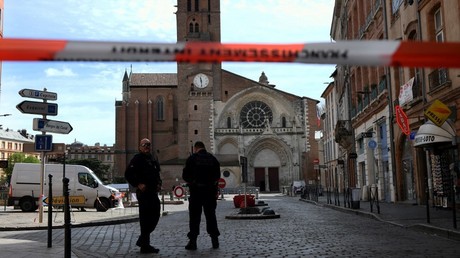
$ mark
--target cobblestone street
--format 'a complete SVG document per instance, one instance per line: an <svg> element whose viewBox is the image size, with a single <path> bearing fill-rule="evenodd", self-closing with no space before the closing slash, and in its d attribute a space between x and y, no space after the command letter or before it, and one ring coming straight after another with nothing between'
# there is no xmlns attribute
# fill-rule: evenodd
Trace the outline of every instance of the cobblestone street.
<svg viewBox="0 0 460 258"><path fill-rule="evenodd" d="M185 209L175 211L161 218L159 225L152 235L152 244L160 249L160 253L152 256L161 257L353 257L456 257L460 251L460 245L455 241L406 229L360 216L350 214L300 201L296 198L280 195L264 195L259 198L282 217L278 219L248 220L227 220L224 216L237 212L230 197L218 203L218 214L221 237L220 249L212 250L210 239L205 232L203 217L197 251L188 251L183 248L187 242L186 234L188 230L188 214ZM76 228L72 228L72 252L75 257L142 257L150 255L141 255L135 244L138 234L138 222L123 224ZM1 242L5 239L23 240L27 243L34 244L41 250L47 249L46 245L47 233L45 229L34 231L16 231L0 232ZM56 228L53 232L53 247L64 247L64 231ZM24 242L16 243L19 252Z"/></svg>

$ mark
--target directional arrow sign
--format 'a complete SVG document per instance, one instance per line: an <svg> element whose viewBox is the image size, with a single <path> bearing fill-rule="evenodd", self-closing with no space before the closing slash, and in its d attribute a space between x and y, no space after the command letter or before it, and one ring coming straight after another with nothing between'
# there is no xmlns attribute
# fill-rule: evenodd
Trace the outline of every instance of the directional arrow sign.
<svg viewBox="0 0 460 258"><path fill-rule="evenodd" d="M38 131L55 133L66 134L70 133L73 129L71 125L67 122L57 121L38 118L34 118L33 121L33 130Z"/></svg>
<svg viewBox="0 0 460 258"><path fill-rule="evenodd" d="M23 89L19 91L19 95L23 97L35 98L47 100L57 100L57 93L52 92L35 90L31 89Z"/></svg>
<svg viewBox="0 0 460 258"><path fill-rule="evenodd" d="M27 101L23 101L16 106L18 110L20 110L22 113L35 114L49 115L56 116L58 111L58 105L54 103L38 102Z"/></svg>

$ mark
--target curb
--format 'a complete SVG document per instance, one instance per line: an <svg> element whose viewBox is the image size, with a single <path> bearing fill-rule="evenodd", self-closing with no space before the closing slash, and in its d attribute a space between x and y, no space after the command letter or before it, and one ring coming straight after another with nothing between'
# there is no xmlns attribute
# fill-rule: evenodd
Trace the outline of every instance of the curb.
<svg viewBox="0 0 460 258"><path fill-rule="evenodd" d="M71 228L79 228L86 227L99 226L112 225L128 223L140 221L138 215L130 215L132 216L121 217L117 219L94 221L84 222L76 224L71 224ZM47 230L48 226L43 225L43 226L21 227L0 227L0 231L18 231L41 230ZM52 226L52 229L63 229L65 225L55 225L57 226Z"/></svg>

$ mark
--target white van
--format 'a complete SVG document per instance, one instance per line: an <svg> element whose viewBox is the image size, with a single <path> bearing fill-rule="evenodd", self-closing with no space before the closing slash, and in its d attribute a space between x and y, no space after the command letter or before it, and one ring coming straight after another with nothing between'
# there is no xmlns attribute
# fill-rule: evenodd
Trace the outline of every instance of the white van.
<svg viewBox="0 0 460 258"><path fill-rule="evenodd" d="M104 185L94 172L85 166L77 165L65 165L65 177L69 179L69 196L80 196L80 201L76 204L71 204L72 207L95 208L99 211L106 211L110 208L116 207L121 196L119 191L112 187ZM40 179L41 163L16 163L14 166L10 183L8 205L19 206L23 212L29 212L35 211L38 207L38 199L40 195ZM44 190L44 197L48 196L49 188L49 174L52 174L52 197L63 196L63 164L45 164Z"/></svg>

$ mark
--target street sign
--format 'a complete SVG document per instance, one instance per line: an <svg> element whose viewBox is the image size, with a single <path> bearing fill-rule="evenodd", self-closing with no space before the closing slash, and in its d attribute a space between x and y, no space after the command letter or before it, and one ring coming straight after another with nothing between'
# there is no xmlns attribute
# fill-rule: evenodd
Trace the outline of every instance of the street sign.
<svg viewBox="0 0 460 258"><path fill-rule="evenodd" d="M35 98L39 99L48 100L57 100L57 93L52 92L35 90L31 89L23 89L19 91L19 95L23 97Z"/></svg>
<svg viewBox="0 0 460 258"><path fill-rule="evenodd" d="M58 112L58 105L54 103L39 102L27 101L23 101L16 106L18 110L22 112L23 113L34 114L49 115L56 116Z"/></svg>
<svg viewBox="0 0 460 258"><path fill-rule="evenodd" d="M53 146L52 145L52 135L35 135L35 150L36 152L45 151L51 151Z"/></svg>
<svg viewBox="0 0 460 258"><path fill-rule="evenodd" d="M66 144L64 143L53 143L52 146L52 150L48 152L47 151L47 155L61 155L65 153L66 149ZM27 142L23 144L23 148L22 152L27 153L33 153L37 152L35 149L35 143L31 143Z"/></svg>
<svg viewBox="0 0 460 258"><path fill-rule="evenodd" d="M320 160L317 158L316 157L313 161L314 164L319 164Z"/></svg>
<svg viewBox="0 0 460 258"><path fill-rule="evenodd" d="M33 130L38 131L55 133L66 134L70 133L73 129L71 125L67 122L57 121L38 118L34 118L33 121Z"/></svg>
<svg viewBox="0 0 460 258"><path fill-rule="evenodd" d="M218 181L218 187L221 189L225 188L226 184L226 182L224 178L219 178Z"/></svg>
<svg viewBox="0 0 460 258"><path fill-rule="evenodd" d="M372 149L374 149L378 146L377 145L376 141L372 140L371 139L368 143L368 147Z"/></svg>
<svg viewBox="0 0 460 258"><path fill-rule="evenodd" d="M409 135L410 133L410 129L407 115L405 113L399 105L395 106L395 112L397 124L398 124L404 134Z"/></svg>
<svg viewBox="0 0 460 258"><path fill-rule="evenodd" d="M451 113L451 109L442 102L436 99L425 112L425 114L429 120L433 122L435 124L440 127L447 120Z"/></svg>
<svg viewBox="0 0 460 258"><path fill-rule="evenodd" d="M85 196L69 196L69 203L72 204L85 204L86 200ZM51 205L55 206L54 205L58 206L60 205L64 205L64 196L53 196L52 200L53 204ZM49 200L47 196L44 200L45 204L49 204Z"/></svg>

